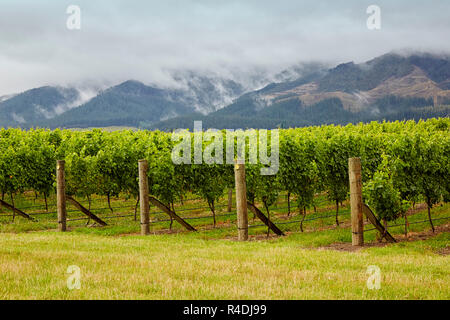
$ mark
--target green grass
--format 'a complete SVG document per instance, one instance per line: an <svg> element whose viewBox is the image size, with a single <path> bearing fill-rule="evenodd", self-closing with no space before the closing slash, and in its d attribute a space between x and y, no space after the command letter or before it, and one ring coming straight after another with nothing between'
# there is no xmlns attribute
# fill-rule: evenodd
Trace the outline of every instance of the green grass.
<svg viewBox="0 0 450 320"><path fill-rule="evenodd" d="M351 242L348 206L342 208L340 217L341 227L334 227L334 207L321 195L317 199L317 213L309 212L304 226L305 232L299 232L299 223L283 224L301 218L295 214L288 219L286 205L281 202L271 210L273 219L288 236L265 238L266 227L250 228L251 241L244 243L236 242L235 215L218 218L218 228L211 229L212 217L189 220L199 231L195 233L186 232L174 222L172 234L161 234L144 237L137 235L140 225L131 218L108 219L108 227L85 227L85 221L69 221L70 233L57 233L54 214L39 216L39 222L29 222L19 217L11 224L11 217L0 217L0 299L450 299L450 256L441 254L448 251L450 236L446 231L426 240L402 242L380 247L370 247L351 252L327 249L328 245ZM368 278L367 269L371 264L381 268L381 290L368 290L366 283ZM81 290L67 289L67 269L72 264L81 268ZM101 217L133 213L134 200L114 199L113 206L127 206L114 214L102 209L98 213ZM433 208L433 218L447 217L450 212L450 204ZM41 199L35 200L18 196L17 206L41 205ZM430 230L429 223L411 224L410 231L414 233ZM187 201L177 209L197 208L206 205L198 201ZM207 214L206 210L199 209L189 212L179 211L181 215L199 217ZM427 220L426 210L409 217L410 222ZM161 232L168 227L168 221L152 225L152 231ZM403 226L389 229L398 239L402 239ZM366 243L375 243L375 231L365 233ZM96 198L92 207L101 208L106 207L103 199ZM449 224L449 220L438 220L435 225ZM72 212L70 218L80 217L80 213ZM250 212L250 224L259 225L258 221L253 222ZM226 208L221 208L220 214L226 213Z"/></svg>
<svg viewBox="0 0 450 320"><path fill-rule="evenodd" d="M3 234L0 240L0 299L7 299L450 299L449 257L436 254L433 250L449 242L449 234L442 234L433 239L417 243L396 244L381 248L370 248L355 252L309 249L302 246L302 238L297 236L271 241L256 241L244 243L222 240L203 240L192 236L172 235L113 237L75 233L55 233L41 232L24 234ZM67 269L71 264L81 267L81 290L71 290L66 287ZM369 265L377 265L381 270L381 290L369 290L366 285L367 277L366 270Z"/></svg>

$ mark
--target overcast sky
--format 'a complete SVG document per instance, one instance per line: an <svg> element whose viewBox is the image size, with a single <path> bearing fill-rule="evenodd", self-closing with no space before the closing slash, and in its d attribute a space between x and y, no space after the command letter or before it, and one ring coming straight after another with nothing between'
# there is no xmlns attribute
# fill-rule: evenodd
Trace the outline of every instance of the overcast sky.
<svg viewBox="0 0 450 320"><path fill-rule="evenodd" d="M318 61L336 63L352 61L361 62L394 50L414 50L450 53L450 0L423 1L411 0L342 0L324 1L280 0L276 1L254 0L167 0L153 1L131 0L27 0L0 0L0 95L18 92L44 85L70 85L115 84L124 80L133 79L170 86L169 70L189 69L215 72L228 75L245 73L258 68L277 70L299 62ZM366 8L373 3L381 8L381 30L368 30ZM66 25L68 5L78 5L81 9L81 30L68 30Z"/></svg>

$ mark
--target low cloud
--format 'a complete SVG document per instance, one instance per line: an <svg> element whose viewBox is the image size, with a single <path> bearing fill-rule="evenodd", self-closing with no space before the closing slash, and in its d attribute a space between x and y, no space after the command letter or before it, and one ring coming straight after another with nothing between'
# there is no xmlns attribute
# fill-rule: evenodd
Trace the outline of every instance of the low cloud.
<svg viewBox="0 0 450 320"><path fill-rule="evenodd" d="M81 7L81 31L68 31L66 25L68 2L44 0L3 0L0 9L0 96L44 85L81 86L110 86L131 78L163 87L177 87L173 77L174 70L193 70L205 73L214 73L230 79L241 79L243 83L266 73L274 74L299 62L323 61L331 64L350 61L361 62L390 51L404 49L437 52L450 52L450 43L446 40L450 31L450 0L439 0L428 2L414 0L376 1L381 8L381 30L371 31L366 28L366 9L372 1L276 1L211 1L203 0L169 1L80 0L75 3Z"/></svg>

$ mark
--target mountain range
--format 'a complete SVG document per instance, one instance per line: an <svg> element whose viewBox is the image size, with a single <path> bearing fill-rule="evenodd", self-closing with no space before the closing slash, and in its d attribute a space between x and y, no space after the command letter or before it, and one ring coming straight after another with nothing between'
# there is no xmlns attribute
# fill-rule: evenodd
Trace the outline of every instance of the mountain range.
<svg viewBox="0 0 450 320"><path fill-rule="evenodd" d="M178 85L172 88L166 88L155 85L149 86L133 79L100 91L47 86L8 96L0 97L0 127L57 127L72 128L118 126L127 126L166 130L181 128L192 128L194 120L202 120L204 128L265 128L288 127L379 120L414 119L449 116L450 94L450 57L443 55L421 54L401 55L390 53L360 64L349 62L330 68L318 63L302 64L272 75L257 73L243 80L214 75L205 75L191 71L175 73L173 79Z"/></svg>

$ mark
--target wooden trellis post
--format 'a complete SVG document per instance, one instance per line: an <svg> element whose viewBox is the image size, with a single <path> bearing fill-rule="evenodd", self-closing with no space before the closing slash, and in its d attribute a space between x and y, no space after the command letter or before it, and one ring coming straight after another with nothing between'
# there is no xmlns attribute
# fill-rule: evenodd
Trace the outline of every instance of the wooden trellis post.
<svg viewBox="0 0 450 320"><path fill-rule="evenodd" d="M150 234L149 215L149 191L147 174L148 170L148 164L147 160L139 160L138 166L139 168L139 181L140 203L140 217L141 231L141 235L146 235Z"/></svg>
<svg viewBox="0 0 450 320"><path fill-rule="evenodd" d="M66 221L67 217L66 206L65 180L65 160L58 160L56 168L57 186L57 205L58 227L59 231L64 232L66 231Z"/></svg>
<svg viewBox="0 0 450 320"><path fill-rule="evenodd" d="M364 242L364 235L363 212L362 189L361 164L361 158L349 158L349 171L350 193L351 216L352 238L352 246L363 246Z"/></svg>
<svg viewBox="0 0 450 320"><path fill-rule="evenodd" d="M236 159L235 166L235 174L236 196L237 222L238 232L238 241L244 241L248 240L248 219L247 204L246 189L245 168L245 164L240 163Z"/></svg>

